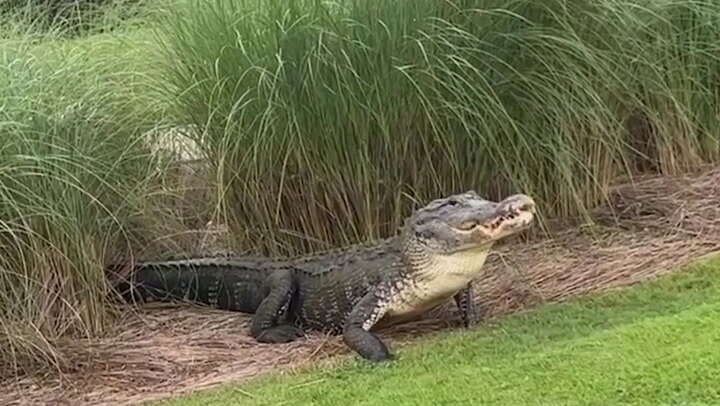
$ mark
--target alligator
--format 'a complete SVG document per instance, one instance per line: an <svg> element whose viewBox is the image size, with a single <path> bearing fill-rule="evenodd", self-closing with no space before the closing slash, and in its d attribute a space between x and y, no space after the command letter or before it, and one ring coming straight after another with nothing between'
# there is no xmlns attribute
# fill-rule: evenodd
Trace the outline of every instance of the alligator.
<svg viewBox="0 0 720 406"><path fill-rule="evenodd" d="M466 328L478 321L472 293L472 280L479 275L493 242L528 228L535 216L535 204L532 198L521 194L511 196L500 202L485 200L472 190L432 201L409 216L399 234L372 244L363 244L297 257L280 259L241 257L222 257L138 263L133 266L131 275L121 292L126 300L150 301L183 300L205 304L224 310L254 313L249 334L261 343L280 343L296 340L309 330L317 330L336 335L341 334L345 343L362 357L371 361L381 361L394 358L375 332L378 328L410 320L453 298L459 310L462 322Z"/></svg>

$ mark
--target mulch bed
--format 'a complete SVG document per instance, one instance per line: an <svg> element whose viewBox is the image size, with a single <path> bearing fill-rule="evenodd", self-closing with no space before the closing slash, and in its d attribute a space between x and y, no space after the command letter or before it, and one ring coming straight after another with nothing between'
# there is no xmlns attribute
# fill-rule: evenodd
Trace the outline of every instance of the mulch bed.
<svg viewBox="0 0 720 406"><path fill-rule="evenodd" d="M615 188L610 195L608 204L595 211L595 225L568 227L547 237L535 237L526 242L512 241L496 248L488 261L485 274L476 284L478 303L489 319L546 303L641 282L670 272L700 256L720 250L720 169L713 169L692 176L647 178ZM128 405L175 395L232 381L241 381L271 371L287 371L349 352L338 337L311 334L305 339L290 344L270 345L257 343L247 335L249 316L185 305L168 304L127 311L113 332L104 339L64 342L65 354L70 354L75 371L47 377L24 377L2 382L1 405ZM453 306L445 305L422 320L381 331L393 347L412 341L413 337L442 329L459 328Z"/></svg>

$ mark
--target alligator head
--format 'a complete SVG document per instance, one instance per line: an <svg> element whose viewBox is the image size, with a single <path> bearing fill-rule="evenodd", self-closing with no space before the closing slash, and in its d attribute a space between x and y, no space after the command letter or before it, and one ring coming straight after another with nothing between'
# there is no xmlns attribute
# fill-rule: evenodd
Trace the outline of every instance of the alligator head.
<svg viewBox="0 0 720 406"><path fill-rule="evenodd" d="M528 196L520 194L511 196L498 203L481 198L474 190L433 201L417 211L405 223L405 234L430 253L441 255L451 255L468 250L489 249L494 242L502 238L516 233L528 227L535 218L535 202Z"/></svg>

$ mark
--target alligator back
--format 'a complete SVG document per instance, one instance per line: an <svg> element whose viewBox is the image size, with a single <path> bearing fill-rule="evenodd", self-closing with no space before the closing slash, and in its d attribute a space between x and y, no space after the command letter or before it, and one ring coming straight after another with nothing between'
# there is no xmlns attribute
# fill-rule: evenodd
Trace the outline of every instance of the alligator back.
<svg viewBox="0 0 720 406"><path fill-rule="evenodd" d="M374 245L357 246L331 255L320 255L312 257L309 261L293 263L297 284L297 291L292 306L292 312L301 325L312 329L334 332L341 331L348 315L363 297L383 280L399 280L405 267L401 262L401 253L395 240L387 240Z"/></svg>

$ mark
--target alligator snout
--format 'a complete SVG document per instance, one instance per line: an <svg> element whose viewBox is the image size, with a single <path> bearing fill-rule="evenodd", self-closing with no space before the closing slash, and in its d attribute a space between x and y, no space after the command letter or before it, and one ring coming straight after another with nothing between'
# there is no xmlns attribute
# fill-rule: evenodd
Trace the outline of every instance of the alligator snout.
<svg viewBox="0 0 720 406"><path fill-rule="evenodd" d="M535 214L536 210L536 205L533 199L526 195L519 194L511 196L500 202L498 209L498 216L504 219L512 219L523 213Z"/></svg>

